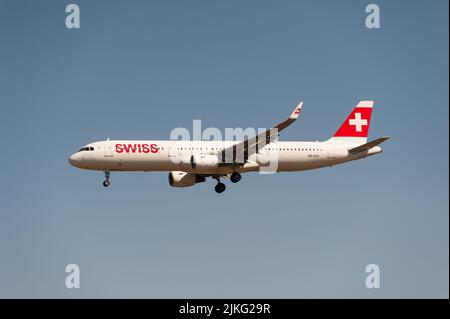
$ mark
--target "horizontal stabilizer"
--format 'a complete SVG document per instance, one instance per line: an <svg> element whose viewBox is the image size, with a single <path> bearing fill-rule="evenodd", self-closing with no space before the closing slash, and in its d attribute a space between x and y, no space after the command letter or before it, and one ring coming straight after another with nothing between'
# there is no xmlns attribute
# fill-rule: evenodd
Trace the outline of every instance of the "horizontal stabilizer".
<svg viewBox="0 0 450 319"><path fill-rule="evenodd" d="M391 137L381 137L383 138L379 138L367 143L351 149L350 148L349 153L353 154L357 154L368 150L376 146L389 139Z"/></svg>

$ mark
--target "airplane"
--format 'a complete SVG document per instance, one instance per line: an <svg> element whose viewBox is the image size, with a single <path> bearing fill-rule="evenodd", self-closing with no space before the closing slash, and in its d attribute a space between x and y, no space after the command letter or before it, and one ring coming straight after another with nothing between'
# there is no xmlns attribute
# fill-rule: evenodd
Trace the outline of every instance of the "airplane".
<svg viewBox="0 0 450 319"><path fill-rule="evenodd" d="M242 173L260 171L274 163L275 172L294 172L329 167L379 154L383 151L379 145L390 137L383 137L367 142L373 105L374 101L360 101L332 137L324 141L277 141L278 134L297 120L302 109L303 101L298 104L288 119L263 132L239 141L151 140L108 140L95 142L85 145L77 152L70 156L68 160L71 165L82 169L103 171L105 178L102 185L107 188L110 184L110 174L114 171L142 171L146 172L169 171L169 184L173 187L189 187L205 181L208 177L216 180L215 192L222 193L227 188L220 178L228 178L233 184L241 181Z"/></svg>

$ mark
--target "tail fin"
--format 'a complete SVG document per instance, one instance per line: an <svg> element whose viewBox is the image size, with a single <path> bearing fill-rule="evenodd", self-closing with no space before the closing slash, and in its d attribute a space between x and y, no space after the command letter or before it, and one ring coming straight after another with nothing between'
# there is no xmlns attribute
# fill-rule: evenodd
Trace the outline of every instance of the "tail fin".
<svg viewBox="0 0 450 319"><path fill-rule="evenodd" d="M370 125L370 120L374 102L372 101L360 101L340 127L329 141L338 142L342 142L352 144L356 144L358 145L367 143L367 138Z"/></svg>

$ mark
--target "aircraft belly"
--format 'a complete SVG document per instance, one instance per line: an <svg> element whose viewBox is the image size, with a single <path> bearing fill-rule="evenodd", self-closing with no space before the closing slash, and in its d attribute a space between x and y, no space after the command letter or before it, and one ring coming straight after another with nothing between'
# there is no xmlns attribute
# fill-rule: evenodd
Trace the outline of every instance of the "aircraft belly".
<svg viewBox="0 0 450 319"><path fill-rule="evenodd" d="M191 173L208 175L215 174L221 174L225 175L233 172L233 168L229 166L208 168L199 168L193 169L189 163L180 163L174 162L164 154L153 155L145 154L116 154L112 157L100 157L89 162L87 169L109 171L183 171ZM331 161L321 157L317 158L309 154L305 154L293 156L290 154L280 154L277 159L277 164L271 164L271 168L277 171L300 171L330 166ZM235 170L239 172L258 171L258 164L254 163L255 165L247 168L243 167L236 167Z"/></svg>
<svg viewBox="0 0 450 319"><path fill-rule="evenodd" d="M155 156L151 159L144 155L138 154L126 154L122 155L123 154L108 158L102 158L94 162L90 163L89 169L101 170L120 171L167 171L174 170L179 166L167 159L161 156Z"/></svg>
<svg viewBox="0 0 450 319"><path fill-rule="evenodd" d="M309 157L305 155L305 156L294 158L282 158L279 162L279 171L301 171L319 168L324 167L329 165L329 163L326 159Z"/></svg>

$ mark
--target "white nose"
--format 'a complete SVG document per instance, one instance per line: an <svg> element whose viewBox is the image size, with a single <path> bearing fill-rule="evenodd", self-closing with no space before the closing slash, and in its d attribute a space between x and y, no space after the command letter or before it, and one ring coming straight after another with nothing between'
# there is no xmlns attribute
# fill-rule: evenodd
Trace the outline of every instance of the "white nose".
<svg viewBox="0 0 450 319"><path fill-rule="evenodd" d="M69 163L73 166L78 167L79 163L80 163L80 159L79 154L75 153L76 154L71 155L68 160Z"/></svg>

